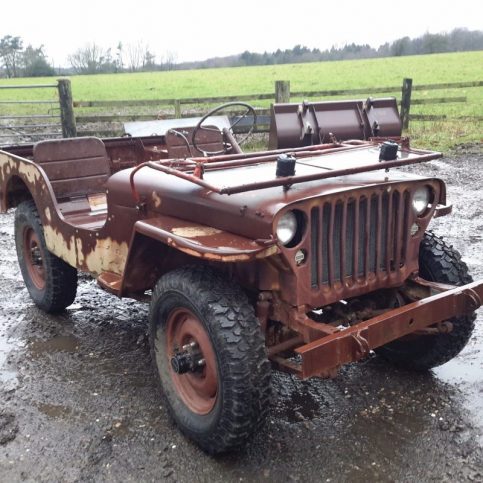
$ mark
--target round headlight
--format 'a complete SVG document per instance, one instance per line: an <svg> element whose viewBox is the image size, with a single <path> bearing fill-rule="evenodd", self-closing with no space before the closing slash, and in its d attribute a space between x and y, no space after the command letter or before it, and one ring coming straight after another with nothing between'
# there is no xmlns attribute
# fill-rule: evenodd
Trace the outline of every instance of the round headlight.
<svg viewBox="0 0 483 483"><path fill-rule="evenodd" d="M419 187L413 194L412 204L415 211L417 215L423 214L427 208L430 202L430 192L429 188L425 187Z"/></svg>
<svg viewBox="0 0 483 483"><path fill-rule="evenodd" d="M279 220L276 229L276 234L278 239L283 245L287 245L294 237L297 231L297 219L295 215L291 210L282 216Z"/></svg>

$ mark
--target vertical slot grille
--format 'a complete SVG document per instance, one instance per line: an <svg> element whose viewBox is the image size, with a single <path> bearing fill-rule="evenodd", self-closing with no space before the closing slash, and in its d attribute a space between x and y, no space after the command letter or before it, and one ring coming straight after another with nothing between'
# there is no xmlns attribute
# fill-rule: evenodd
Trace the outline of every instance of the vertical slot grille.
<svg viewBox="0 0 483 483"><path fill-rule="evenodd" d="M312 236L311 243L311 250L313 254L311 267L312 287L344 282L349 277L356 283L361 282L370 275L397 271L405 264L408 241L408 222L410 198L409 193L395 190L364 195L346 200L335 200L323 203L321 207L313 208L310 215Z"/></svg>

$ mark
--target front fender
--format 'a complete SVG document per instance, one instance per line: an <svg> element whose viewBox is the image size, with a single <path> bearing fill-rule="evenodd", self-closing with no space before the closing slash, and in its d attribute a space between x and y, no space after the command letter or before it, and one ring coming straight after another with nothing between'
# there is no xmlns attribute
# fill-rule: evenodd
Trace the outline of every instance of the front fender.
<svg viewBox="0 0 483 483"><path fill-rule="evenodd" d="M258 259L269 257L280 252L275 240L253 240L205 225L198 224L170 216L160 215L153 218L139 221L135 223L122 284L121 295L136 291L151 288L159 276L182 263L189 263L191 256L199 261L229 263L249 262Z"/></svg>

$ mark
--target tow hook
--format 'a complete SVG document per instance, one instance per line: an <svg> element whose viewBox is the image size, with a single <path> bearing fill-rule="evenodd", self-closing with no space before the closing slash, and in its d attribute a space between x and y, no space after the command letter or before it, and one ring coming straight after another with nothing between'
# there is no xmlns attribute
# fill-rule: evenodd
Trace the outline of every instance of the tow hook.
<svg viewBox="0 0 483 483"><path fill-rule="evenodd" d="M195 341L182 346L181 351L177 350L171 359L171 365L174 372L180 375L190 372L198 372L202 370L205 365L205 361L198 349L198 345Z"/></svg>

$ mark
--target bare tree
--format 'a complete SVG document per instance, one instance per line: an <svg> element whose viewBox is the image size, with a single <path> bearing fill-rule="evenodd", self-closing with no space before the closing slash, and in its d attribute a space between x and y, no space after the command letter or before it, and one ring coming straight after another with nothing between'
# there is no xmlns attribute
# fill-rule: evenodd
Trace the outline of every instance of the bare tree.
<svg viewBox="0 0 483 483"><path fill-rule="evenodd" d="M177 62L177 53L173 51L166 51L164 55L164 56L161 57L160 66L161 70L173 70Z"/></svg>
<svg viewBox="0 0 483 483"><path fill-rule="evenodd" d="M144 68L146 61L150 59L150 54L148 45L141 41L137 41L128 44L126 50L127 64L129 71L133 72L138 71Z"/></svg>
<svg viewBox="0 0 483 483"><path fill-rule="evenodd" d="M88 74L92 74L101 72L106 58L106 53L103 48L95 43L89 43L72 54L67 57L72 67L77 73Z"/></svg>

